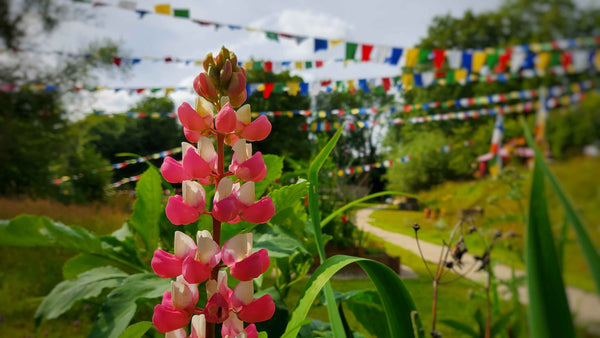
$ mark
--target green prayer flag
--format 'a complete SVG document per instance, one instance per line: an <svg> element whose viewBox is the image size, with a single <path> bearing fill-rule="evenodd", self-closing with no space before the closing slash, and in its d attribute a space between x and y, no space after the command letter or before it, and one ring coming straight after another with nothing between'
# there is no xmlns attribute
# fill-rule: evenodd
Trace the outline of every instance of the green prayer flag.
<svg viewBox="0 0 600 338"><path fill-rule="evenodd" d="M173 15L176 17L189 18L189 10L187 9L174 9L173 11Z"/></svg>
<svg viewBox="0 0 600 338"><path fill-rule="evenodd" d="M276 41L278 41L278 34L274 32L266 32L266 37L269 39Z"/></svg>
<svg viewBox="0 0 600 338"><path fill-rule="evenodd" d="M420 49L419 52L417 64L420 65L426 63L429 59L429 55L431 54L431 50L429 49Z"/></svg>
<svg viewBox="0 0 600 338"><path fill-rule="evenodd" d="M286 84L281 82L277 82L279 83L275 83L274 87L272 92L277 93L283 93L284 90L286 86Z"/></svg>
<svg viewBox="0 0 600 338"><path fill-rule="evenodd" d="M346 55L345 60L354 60L358 45L357 43L353 43L347 42L346 45Z"/></svg>
<svg viewBox="0 0 600 338"><path fill-rule="evenodd" d="M499 57L498 52L496 52L492 54L487 54L486 64L491 71L497 64L499 60Z"/></svg>
<svg viewBox="0 0 600 338"><path fill-rule="evenodd" d="M375 92L378 94L384 94L385 92L384 88L382 87L384 86L378 86L375 88Z"/></svg>
<svg viewBox="0 0 600 338"><path fill-rule="evenodd" d="M152 88L150 91L153 93L155 93L161 90L163 88Z"/></svg>
<svg viewBox="0 0 600 338"><path fill-rule="evenodd" d="M305 69L308 69L312 68L312 61L306 61L305 64Z"/></svg>
<svg viewBox="0 0 600 338"><path fill-rule="evenodd" d="M263 70L264 68L264 62L262 61L255 61L254 63L253 61L252 69L255 70Z"/></svg>
<svg viewBox="0 0 600 338"><path fill-rule="evenodd" d="M558 51L555 51L551 52L551 59L549 65L550 67L559 65L561 64L560 57L560 52Z"/></svg>
<svg viewBox="0 0 600 338"><path fill-rule="evenodd" d="M449 70L446 75L446 78L447 84L451 84L455 83L455 77L454 70Z"/></svg>

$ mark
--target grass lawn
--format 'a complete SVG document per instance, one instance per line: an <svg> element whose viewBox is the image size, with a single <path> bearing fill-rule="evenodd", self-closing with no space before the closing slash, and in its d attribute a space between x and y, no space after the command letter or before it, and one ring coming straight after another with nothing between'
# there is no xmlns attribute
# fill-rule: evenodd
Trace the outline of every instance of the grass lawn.
<svg viewBox="0 0 600 338"><path fill-rule="evenodd" d="M423 205L441 209L443 216L435 220L425 219L423 212L403 211L388 209L375 211L371 216L374 220L372 224L383 229L413 236L414 232L411 226L415 223L419 223L422 229L419 233L420 239L434 243L441 244L443 240L447 240L452 229L459 218L459 210L479 206L484 207L484 216L475 218L475 223L488 240L496 229L505 232L512 229L519 237L501 241L494 248L492 255L499 262L523 269L524 265L522 258L524 226L522 220L522 211L527 209L530 184L529 172L524 171L520 174L525 178L521 191L523 197L520 202L506 198L510 189L506 183L487 179L465 182L449 182L425 192L419 193ZM587 231L594 243L600 247L600 187L597 183L597 174L600 170L600 159L577 158L566 162L554 163L551 168L572 198L588 225ZM581 254L574 231L569 230L565 251L565 268L564 275L566 283L590 291L595 290L585 259ZM563 222L563 213L559 202L547 184L549 211L557 239ZM482 254L485 245L480 236L473 234L464 237L470 252L474 254Z"/></svg>

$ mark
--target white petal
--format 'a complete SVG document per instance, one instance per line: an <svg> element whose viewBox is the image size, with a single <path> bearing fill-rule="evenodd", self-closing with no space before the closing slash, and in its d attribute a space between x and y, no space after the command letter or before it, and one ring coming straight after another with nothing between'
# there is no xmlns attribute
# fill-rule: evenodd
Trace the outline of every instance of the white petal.
<svg viewBox="0 0 600 338"><path fill-rule="evenodd" d="M251 281L242 281L235 287L234 292L235 297L241 301L244 305L248 305L252 302L254 297L254 293L253 280L249 280Z"/></svg>
<svg viewBox="0 0 600 338"><path fill-rule="evenodd" d="M165 338L187 338L187 334L184 328L182 328L172 331L170 331L165 334Z"/></svg>
<svg viewBox="0 0 600 338"><path fill-rule="evenodd" d="M249 104L245 104L236 111L236 118L240 121L247 125L251 122L251 109Z"/></svg>
<svg viewBox="0 0 600 338"><path fill-rule="evenodd" d="M199 183L192 181L187 180L182 182L182 192L183 202L188 205L196 207L200 205L205 203L206 197L204 189Z"/></svg>
<svg viewBox="0 0 600 338"><path fill-rule="evenodd" d="M204 160L208 162L210 161L217 156L217 154L214 148L214 146L212 142L209 138L205 137L200 137L197 144L198 144L198 153Z"/></svg>
<svg viewBox="0 0 600 338"><path fill-rule="evenodd" d="M198 338L205 338L206 336L206 323L205 316L202 314L198 315L193 316L191 321L192 325L192 329L196 334Z"/></svg>
<svg viewBox="0 0 600 338"><path fill-rule="evenodd" d="M195 109L198 114L203 117L208 115L212 115L213 114L213 110L212 106L207 100L202 97L197 97L195 103Z"/></svg>
<svg viewBox="0 0 600 338"><path fill-rule="evenodd" d="M174 253L177 257L182 258L191 250L193 250L196 246L194 241L191 237L180 231L175 231L174 248Z"/></svg>
<svg viewBox="0 0 600 338"><path fill-rule="evenodd" d="M255 183L253 182L247 182L241 186L238 192L238 199L244 204L248 206L252 205L254 203L255 199Z"/></svg>
<svg viewBox="0 0 600 338"><path fill-rule="evenodd" d="M214 199L218 202L219 201L227 197L231 194L233 186L233 182L231 178L230 177L226 177L221 179L216 190Z"/></svg>

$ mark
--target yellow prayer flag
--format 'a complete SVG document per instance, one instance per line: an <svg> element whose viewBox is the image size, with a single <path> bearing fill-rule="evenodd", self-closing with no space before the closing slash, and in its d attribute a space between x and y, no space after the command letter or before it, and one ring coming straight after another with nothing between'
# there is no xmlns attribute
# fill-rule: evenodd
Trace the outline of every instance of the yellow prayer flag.
<svg viewBox="0 0 600 338"><path fill-rule="evenodd" d="M260 84L259 86L258 84L257 90L263 92L265 89L265 84Z"/></svg>
<svg viewBox="0 0 600 338"><path fill-rule="evenodd" d="M343 170L338 170L338 172L337 173L339 177L340 175L340 177L344 175L344 174Z"/></svg>
<svg viewBox="0 0 600 338"><path fill-rule="evenodd" d="M287 82L288 92L289 95L296 96L300 89L299 84L299 82Z"/></svg>
<svg viewBox="0 0 600 338"><path fill-rule="evenodd" d="M405 90L411 90L414 84L414 79L413 74L408 73L402 75L402 80L403 86Z"/></svg>
<svg viewBox="0 0 600 338"><path fill-rule="evenodd" d="M364 126L364 123L361 121L357 121L356 124L361 128L365 127Z"/></svg>
<svg viewBox="0 0 600 338"><path fill-rule="evenodd" d="M463 83L466 81L467 75L467 69L463 68L459 69L458 69L454 71L455 80L456 82Z"/></svg>
<svg viewBox="0 0 600 338"><path fill-rule="evenodd" d="M259 113L257 112L252 112L251 115L253 118L257 118L259 115Z"/></svg>
<svg viewBox="0 0 600 338"><path fill-rule="evenodd" d="M551 58L551 54L548 52L541 52L540 54L539 52L536 58L536 64L535 66L537 70L546 69L548 66Z"/></svg>
<svg viewBox="0 0 600 338"><path fill-rule="evenodd" d="M318 112L318 116L321 118L325 118L326 116L326 112L322 110Z"/></svg>
<svg viewBox="0 0 600 338"><path fill-rule="evenodd" d="M154 6L155 9L155 13L160 14L167 15L171 15L171 5L169 4L158 4Z"/></svg>
<svg viewBox="0 0 600 338"><path fill-rule="evenodd" d="M337 40L329 40L329 44L330 43L332 48L343 42L345 40L339 39L335 39Z"/></svg>
<svg viewBox="0 0 600 338"><path fill-rule="evenodd" d="M246 63L245 61L243 68L247 70L248 70L252 69L253 65L253 62L251 61L247 61Z"/></svg>
<svg viewBox="0 0 600 338"><path fill-rule="evenodd" d="M412 67L416 66L417 62L418 62L419 50L418 48L413 48L415 49L408 49L406 53L406 66L408 67Z"/></svg>
<svg viewBox="0 0 600 338"><path fill-rule="evenodd" d="M532 52L536 52L536 53L541 51L542 49L542 44L540 43L531 43L530 42L529 47Z"/></svg>
<svg viewBox="0 0 600 338"><path fill-rule="evenodd" d="M165 91L165 96L168 96L169 94L170 93L176 90L174 89L176 88L168 87L170 88L166 88Z"/></svg>
<svg viewBox="0 0 600 338"><path fill-rule="evenodd" d="M286 114L288 117L293 117L293 112L291 111L287 111Z"/></svg>
<svg viewBox="0 0 600 338"><path fill-rule="evenodd" d="M298 69L303 69L303 65L304 63L300 61L296 61L295 64L295 68Z"/></svg>
<svg viewBox="0 0 600 338"><path fill-rule="evenodd" d="M474 52L472 62L472 71L475 72L479 72L481 68L484 64L486 60L487 56L486 52L480 51L478 52Z"/></svg>
<svg viewBox="0 0 600 338"><path fill-rule="evenodd" d="M570 87L571 87L571 91L575 93L581 92L580 91L580 87L578 83L572 83Z"/></svg>
<svg viewBox="0 0 600 338"><path fill-rule="evenodd" d="M353 108L349 111L351 111L351 114L355 115L359 113L360 111L360 109L358 108Z"/></svg>

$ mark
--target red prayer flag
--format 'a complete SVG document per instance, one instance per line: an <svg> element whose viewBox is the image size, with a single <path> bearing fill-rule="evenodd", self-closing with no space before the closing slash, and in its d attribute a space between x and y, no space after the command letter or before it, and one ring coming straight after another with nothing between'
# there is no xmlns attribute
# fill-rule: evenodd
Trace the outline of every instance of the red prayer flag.
<svg viewBox="0 0 600 338"><path fill-rule="evenodd" d="M323 62L322 60L318 60L317 59L316 64L317 69L318 67L322 67L323 66Z"/></svg>
<svg viewBox="0 0 600 338"><path fill-rule="evenodd" d="M385 91L387 92L391 87L391 82L390 78L383 78L382 81L382 85Z"/></svg>
<svg viewBox="0 0 600 338"><path fill-rule="evenodd" d="M494 67L494 72L499 73L501 73L505 71L507 64L510 59L511 54L511 50L509 49L504 53L499 56L499 61L495 68Z"/></svg>
<svg viewBox="0 0 600 338"><path fill-rule="evenodd" d="M373 45L361 45L362 49L362 61L370 61L370 55L373 48Z"/></svg>
<svg viewBox="0 0 600 338"><path fill-rule="evenodd" d="M113 62L116 66L120 66L122 59L123 58L117 57L113 57Z"/></svg>
<svg viewBox="0 0 600 338"><path fill-rule="evenodd" d="M565 51L561 53L561 63L564 68L567 69L567 68L572 62L572 53L567 51Z"/></svg>
<svg viewBox="0 0 600 338"><path fill-rule="evenodd" d="M167 62L171 62L174 60L170 57L166 57L164 61Z"/></svg>
<svg viewBox="0 0 600 338"><path fill-rule="evenodd" d="M272 92L274 87L274 83L265 83L265 88L263 92L263 96L265 99L270 97L271 93Z"/></svg>
<svg viewBox="0 0 600 338"><path fill-rule="evenodd" d="M433 52L433 64L436 70L437 69L441 69L442 66L444 61L445 55L445 50L441 49L435 49L431 52Z"/></svg>
<svg viewBox="0 0 600 338"><path fill-rule="evenodd" d="M138 94L143 92L145 89L146 88L140 88L135 91L138 93Z"/></svg>
<svg viewBox="0 0 600 338"><path fill-rule="evenodd" d="M267 72L272 72L272 62L270 61L265 61L264 64L264 71Z"/></svg>

